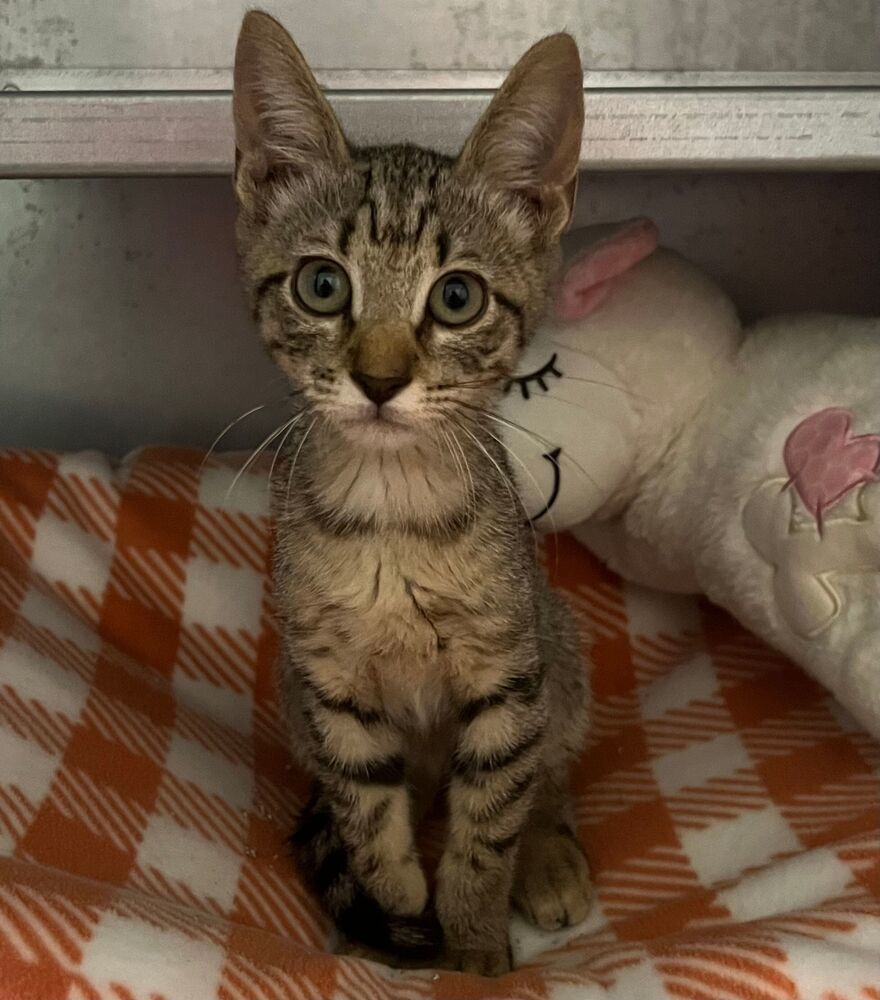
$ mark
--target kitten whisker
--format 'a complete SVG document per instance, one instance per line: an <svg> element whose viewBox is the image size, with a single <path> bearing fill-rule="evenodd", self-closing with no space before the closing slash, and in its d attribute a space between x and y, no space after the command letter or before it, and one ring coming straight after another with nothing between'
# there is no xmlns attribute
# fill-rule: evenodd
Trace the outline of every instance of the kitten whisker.
<svg viewBox="0 0 880 1000"><path fill-rule="evenodd" d="M271 485L277 461L280 454L286 442L290 437L299 421L306 415L306 411L301 411L288 425L288 429L281 438L275 450L268 477L268 483Z"/></svg>
<svg viewBox="0 0 880 1000"><path fill-rule="evenodd" d="M487 434L504 449L504 451L517 461L531 480L539 496L543 496L541 488L528 469L522 461L503 440L489 430L487 427L477 424L483 432ZM537 533L532 519L529 515L521 496L517 489L517 495L524 513L526 522L531 530L534 544L537 546ZM552 518L555 532L555 519ZM492 416L487 411L487 416Z"/></svg>
<svg viewBox="0 0 880 1000"><path fill-rule="evenodd" d="M560 379L618 391L626 395L647 403L653 403L653 400L622 385L597 379L575 376L564 373ZM497 380L493 378L489 380L449 383L434 387L437 391L454 389L473 390L496 384ZM578 350L556 342L552 341L558 347L591 357L587 352ZM514 375L507 384L512 385L523 379L523 375ZM539 393L531 393L529 398L543 398ZM562 400L573 405L579 405L568 400Z"/></svg>
<svg viewBox="0 0 880 1000"><path fill-rule="evenodd" d="M519 456L501 439L485 428L486 432L519 464L534 486L537 493L543 500L546 506L547 497L543 492L534 476ZM559 550L558 530L552 509L546 511L546 515L550 521L554 543L555 559L554 574L558 568ZM533 518L527 518L533 531L533 536L535 531ZM487 414L490 418L495 419L494 415Z"/></svg>
<svg viewBox="0 0 880 1000"><path fill-rule="evenodd" d="M205 454L200 465L199 469L200 473L219 443L228 432L240 422L248 417L261 410L265 409L268 404L261 404L246 411L229 423L217 436Z"/></svg>
<svg viewBox="0 0 880 1000"><path fill-rule="evenodd" d="M531 523L528 513L518 492L505 472L502 467L485 446L463 423L457 423L458 428L470 437L498 472L507 490L515 511L517 502L523 511L525 518L531 529L535 545L537 545L537 535L534 527Z"/></svg>
<svg viewBox="0 0 880 1000"><path fill-rule="evenodd" d="M655 403L652 399L618 384L592 379L563 374L562 378L607 388L612 388L648 403ZM557 341L551 339L549 342L560 349L581 355L592 360L595 356L587 351L570 345L566 343Z"/></svg>
<svg viewBox="0 0 880 1000"><path fill-rule="evenodd" d="M460 455L468 481L469 487L469 493L471 508L471 517L476 519L478 513L477 498L477 492L470 461L466 450L456 434L454 429L450 428L450 433L453 441Z"/></svg>
<svg viewBox="0 0 880 1000"><path fill-rule="evenodd" d="M531 482L539 496L546 503L547 498L534 476L522 460L507 443L485 427L485 432L497 442L523 470ZM553 527L553 532L556 533L555 518L550 510L547 513Z"/></svg>
<svg viewBox="0 0 880 1000"><path fill-rule="evenodd" d="M531 439L545 448L554 448L555 446L552 441L512 420L494 413L484 408L461 402L459 405L483 414ZM566 460L574 466L597 491L601 492L601 487L592 475L578 462L563 449L560 454L560 458Z"/></svg>
<svg viewBox="0 0 880 1000"><path fill-rule="evenodd" d="M476 493L475 486L466 454L452 429L448 433L441 427L440 432L443 436L451 456L457 467L462 483L465 488L465 509L468 519L475 519L477 514ZM459 451L456 455L455 447Z"/></svg>
<svg viewBox="0 0 880 1000"><path fill-rule="evenodd" d="M433 391L443 391L451 389L464 388L477 388L494 385L498 382L497 378L493 377L492 378L478 379L456 382L439 384L429 387Z"/></svg>
<svg viewBox="0 0 880 1000"><path fill-rule="evenodd" d="M552 395L540 393L532 393L529 398L529 402L539 400L558 402L589 414L594 414L594 409L586 406L573 400L567 399L558 395ZM609 389L615 387L608 385Z"/></svg>
<svg viewBox="0 0 880 1000"><path fill-rule="evenodd" d="M285 502L285 514L289 506L291 485L294 471L298 460L304 445L312 430L318 421L318 417L316 415L309 425L300 441L289 469Z"/></svg>
<svg viewBox="0 0 880 1000"><path fill-rule="evenodd" d="M205 454L200 465L200 471L202 470L222 439L239 423L254 414L270 406L274 406L288 399L301 393L301 390L292 389L283 395L275 398L266 403L257 405L246 411L233 420L218 434ZM275 383L280 378L285 380L284 374L270 380Z"/></svg>
<svg viewBox="0 0 880 1000"><path fill-rule="evenodd" d="M280 435L284 433L297 418L300 415L295 415L291 420L286 422L271 432L251 454L239 470L226 492L224 500L228 500L240 479L254 463L268 446Z"/></svg>
<svg viewBox="0 0 880 1000"><path fill-rule="evenodd" d="M543 496L540 486L522 461L502 440L486 428L483 430L503 448L506 453L516 460L523 469L533 484L539 496ZM538 547L537 531L533 520L526 509L524 502L520 497L520 504L525 514L526 522L531 530L534 547ZM551 516L551 521L553 524L555 533L555 519Z"/></svg>

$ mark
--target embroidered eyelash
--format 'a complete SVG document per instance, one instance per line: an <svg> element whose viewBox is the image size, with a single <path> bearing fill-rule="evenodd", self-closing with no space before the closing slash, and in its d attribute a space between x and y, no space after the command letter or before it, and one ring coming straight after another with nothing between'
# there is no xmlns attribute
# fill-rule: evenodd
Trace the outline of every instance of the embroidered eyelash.
<svg viewBox="0 0 880 1000"><path fill-rule="evenodd" d="M546 381L547 376L551 375L557 378L563 378L563 373L556 367L557 355L554 351L550 359L540 369L528 374L512 378L504 388L504 395L508 393L514 384L518 385L525 401L530 399L529 383L537 383L543 392L548 392L549 388Z"/></svg>

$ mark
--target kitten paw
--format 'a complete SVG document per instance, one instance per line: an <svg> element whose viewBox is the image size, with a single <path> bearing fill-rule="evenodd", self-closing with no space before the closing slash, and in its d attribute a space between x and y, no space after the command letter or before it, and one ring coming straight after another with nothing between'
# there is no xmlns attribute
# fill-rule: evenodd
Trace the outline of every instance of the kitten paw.
<svg viewBox="0 0 880 1000"><path fill-rule="evenodd" d="M400 916L416 916L424 911L428 898L428 889L425 876L417 860L407 859L394 865L378 869L363 881L368 891L387 912Z"/></svg>
<svg viewBox="0 0 880 1000"><path fill-rule="evenodd" d="M495 977L503 975L512 969L512 957L509 945L504 947L488 949L474 949L466 948L456 949L450 948L447 953L447 966L455 971L488 977Z"/></svg>
<svg viewBox="0 0 880 1000"><path fill-rule="evenodd" d="M562 826L559 831L550 830L540 834L535 833L523 840L512 897L515 906L536 926L545 930L554 930L579 923L586 918L590 908L592 893L588 865L580 846L568 828Z"/></svg>

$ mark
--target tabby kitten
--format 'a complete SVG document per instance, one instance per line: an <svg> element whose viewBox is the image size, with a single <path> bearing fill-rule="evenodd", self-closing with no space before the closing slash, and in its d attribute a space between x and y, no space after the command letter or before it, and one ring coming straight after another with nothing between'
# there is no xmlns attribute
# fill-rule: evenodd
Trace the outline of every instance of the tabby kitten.
<svg viewBox="0 0 880 1000"><path fill-rule="evenodd" d="M586 679L569 613L549 590L536 564L532 536L512 493L510 472L493 408L540 316L558 260L558 238L571 213L583 123L582 72L574 40L560 33L537 44L518 62L456 159L411 146L351 149L298 49L283 28L265 13L251 12L242 23L235 64L237 233L244 277L264 343L293 388L296 404L274 473L275 589L286 657L279 679L293 748L314 776L314 792L293 839L301 870L349 943L387 952L398 960L430 962L442 943L454 968L487 974L509 970L508 920L511 901L542 928L580 922L589 907L588 870L568 819L567 769L582 744L587 718ZM433 903L413 839L414 823L440 789L448 801L448 830Z"/></svg>

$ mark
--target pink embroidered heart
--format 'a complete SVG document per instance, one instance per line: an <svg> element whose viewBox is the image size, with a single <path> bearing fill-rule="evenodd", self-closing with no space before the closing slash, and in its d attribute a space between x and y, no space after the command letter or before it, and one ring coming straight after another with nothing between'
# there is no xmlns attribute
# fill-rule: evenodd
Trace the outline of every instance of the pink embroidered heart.
<svg viewBox="0 0 880 1000"><path fill-rule="evenodd" d="M857 486L878 479L877 473L880 468L880 434L851 435L852 415L846 408L832 407L815 413L801 421L791 432L784 445L783 457L790 479L800 497L821 528L823 513L831 508Z"/></svg>

